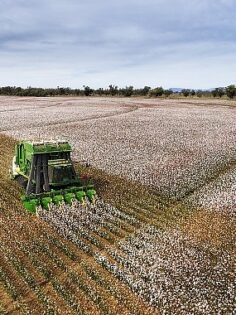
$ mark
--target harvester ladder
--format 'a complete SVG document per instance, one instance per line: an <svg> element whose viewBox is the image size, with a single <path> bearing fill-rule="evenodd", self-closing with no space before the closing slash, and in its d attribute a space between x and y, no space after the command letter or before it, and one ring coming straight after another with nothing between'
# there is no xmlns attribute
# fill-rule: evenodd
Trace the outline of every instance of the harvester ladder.
<svg viewBox="0 0 236 315"><path fill-rule="evenodd" d="M35 155L33 156L31 168L29 177L26 189L26 195L29 195L33 193L38 194L43 193L41 192L46 192L50 191L49 183L48 168L48 156L47 154L44 154L40 155Z"/></svg>

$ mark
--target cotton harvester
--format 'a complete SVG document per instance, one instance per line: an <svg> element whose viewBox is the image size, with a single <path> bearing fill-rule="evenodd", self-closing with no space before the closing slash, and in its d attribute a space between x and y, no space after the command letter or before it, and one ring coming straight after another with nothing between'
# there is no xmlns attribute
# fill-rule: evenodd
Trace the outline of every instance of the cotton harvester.
<svg viewBox="0 0 236 315"><path fill-rule="evenodd" d="M11 178L18 180L25 189L25 194L22 198L23 205L29 212L36 213L37 207L41 206L45 209L49 209L51 204L59 205L64 202L71 205L74 200L77 200L83 203L86 197L91 202L95 201L96 193L93 186L89 183L83 184L81 179L76 173L71 158L71 153L72 149L70 144L66 141L50 141L46 142L42 141L37 142L23 141L16 145L11 174Z"/></svg>

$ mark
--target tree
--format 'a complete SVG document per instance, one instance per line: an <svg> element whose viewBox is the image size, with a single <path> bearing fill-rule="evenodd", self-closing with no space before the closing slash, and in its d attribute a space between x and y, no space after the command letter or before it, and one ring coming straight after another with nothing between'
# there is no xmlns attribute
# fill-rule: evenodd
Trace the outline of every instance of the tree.
<svg viewBox="0 0 236 315"><path fill-rule="evenodd" d="M196 94L198 98L199 97L202 97L203 95L203 91L201 90L197 90Z"/></svg>
<svg viewBox="0 0 236 315"><path fill-rule="evenodd" d="M190 94L192 95L190 96L195 96L196 95L196 91L195 90L191 90Z"/></svg>
<svg viewBox="0 0 236 315"><path fill-rule="evenodd" d="M123 94L125 97L129 97L133 95L134 91L134 90L133 86L128 86L124 89L121 89L122 96Z"/></svg>
<svg viewBox="0 0 236 315"><path fill-rule="evenodd" d="M65 95L66 91L65 88L61 87L58 87L59 96L60 95Z"/></svg>
<svg viewBox="0 0 236 315"><path fill-rule="evenodd" d="M217 88L213 90L211 91L213 92L211 92L214 98L215 97L220 97L221 98L224 94L225 96L225 89L223 88Z"/></svg>
<svg viewBox="0 0 236 315"><path fill-rule="evenodd" d="M213 89L215 90L211 90L213 91L211 92L214 98L218 96L218 92L217 89Z"/></svg>
<svg viewBox="0 0 236 315"><path fill-rule="evenodd" d="M218 94L220 98L225 95L225 89L223 88L218 88Z"/></svg>
<svg viewBox="0 0 236 315"><path fill-rule="evenodd" d="M113 96L118 94L118 87L114 85L109 85L109 94Z"/></svg>
<svg viewBox="0 0 236 315"><path fill-rule="evenodd" d="M164 95L167 97L173 94L173 91L169 89L165 90L164 91Z"/></svg>
<svg viewBox="0 0 236 315"><path fill-rule="evenodd" d="M95 91L97 95L98 94L100 96L102 96L104 93L104 89L102 88L100 88Z"/></svg>
<svg viewBox="0 0 236 315"><path fill-rule="evenodd" d="M159 97L163 95L164 93L164 89L161 87L156 87L158 88L151 89L149 92L149 96Z"/></svg>
<svg viewBox="0 0 236 315"><path fill-rule="evenodd" d="M152 87L146 86L141 90L141 95L145 96L148 95L149 92L151 88Z"/></svg>
<svg viewBox="0 0 236 315"><path fill-rule="evenodd" d="M186 97L188 97L190 95L191 91L188 89L184 89L180 92Z"/></svg>
<svg viewBox="0 0 236 315"><path fill-rule="evenodd" d="M226 89L226 94L228 97L232 99L233 98L236 96L236 89L235 85L229 85Z"/></svg>
<svg viewBox="0 0 236 315"><path fill-rule="evenodd" d="M88 86L83 86L84 88L84 94L85 96L89 96L92 95L93 91L93 89L92 89Z"/></svg>

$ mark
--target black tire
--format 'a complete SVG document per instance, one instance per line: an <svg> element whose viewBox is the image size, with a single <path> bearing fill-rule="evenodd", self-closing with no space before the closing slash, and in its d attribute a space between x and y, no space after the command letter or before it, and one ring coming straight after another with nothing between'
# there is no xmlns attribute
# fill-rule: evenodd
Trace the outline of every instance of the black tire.
<svg viewBox="0 0 236 315"><path fill-rule="evenodd" d="M25 189L26 189L27 185L27 181L28 182L26 178L20 175L16 177L16 181L17 181L19 185Z"/></svg>

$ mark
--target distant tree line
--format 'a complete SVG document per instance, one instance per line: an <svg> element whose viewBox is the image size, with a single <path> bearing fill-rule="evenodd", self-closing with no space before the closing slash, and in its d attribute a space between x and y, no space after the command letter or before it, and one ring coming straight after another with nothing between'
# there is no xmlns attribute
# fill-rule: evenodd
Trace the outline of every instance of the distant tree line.
<svg viewBox="0 0 236 315"><path fill-rule="evenodd" d="M234 85L230 85L226 87L219 87L214 89L210 91L198 90L184 89L180 92L183 96L187 97L191 96L195 96L195 95L199 97L205 96L206 97L212 97L210 96L222 98L223 96L227 96L228 98L233 99L236 95L236 86Z"/></svg>
<svg viewBox="0 0 236 315"><path fill-rule="evenodd" d="M158 97L168 97L174 94L178 96L189 97L217 97L222 98L224 95L232 99L236 96L236 85L230 85L227 87L222 87L216 88L210 91L189 89L184 89L181 91L175 92L170 89L164 89L161 87L152 88L148 86L144 86L143 88L136 89L132 86L127 86L124 88L119 88L115 85L109 85L109 88L103 88L93 89L88 86L85 86L81 89L72 89L68 87L46 88L38 88L28 87L26 88L6 86L7 87L0 87L0 95L19 96L32 96L36 97L57 96L119 96L128 97L135 96Z"/></svg>
<svg viewBox="0 0 236 315"><path fill-rule="evenodd" d="M136 90L133 86L127 86L124 88L118 88L118 86L112 85L107 88L103 88L93 89L88 86L83 86L83 89L72 89L68 87L59 87L59 85L56 89L50 88L37 88L29 87L25 88L8 86L4 87L0 87L0 95L27 96L34 96L38 97L49 96L70 96L68 95L75 96L122 96L126 97L137 96L160 96L164 95L168 96L174 93L170 90L166 90L161 87L156 87L158 88L152 89L147 86Z"/></svg>

